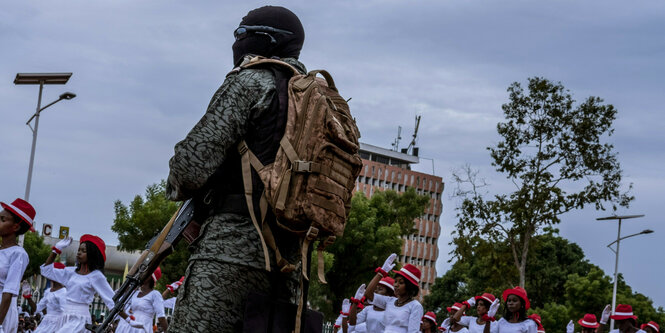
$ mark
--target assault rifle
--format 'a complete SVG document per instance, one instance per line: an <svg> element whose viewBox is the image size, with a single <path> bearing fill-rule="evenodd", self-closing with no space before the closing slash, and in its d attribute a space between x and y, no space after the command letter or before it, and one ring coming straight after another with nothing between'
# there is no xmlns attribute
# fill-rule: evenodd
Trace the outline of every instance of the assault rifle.
<svg viewBox="0 0 665 333"><path fill-rule="evenodd" d="M183 237L190 243L191 243L199 232L200 225L193 220L194 214L194 204L190 198L183 203L159 234L152 238L147 244L145 249L137 261L128 272L125 280L121 286L113 296L114 306L106 317L103 323L99 325L86 324L86 328L91 331L98 333L103 333L115 319L116 316L122 311L134 292L138 288L148 279L149 279L154 271L165 258L173 252L174 248Z"/></svg>

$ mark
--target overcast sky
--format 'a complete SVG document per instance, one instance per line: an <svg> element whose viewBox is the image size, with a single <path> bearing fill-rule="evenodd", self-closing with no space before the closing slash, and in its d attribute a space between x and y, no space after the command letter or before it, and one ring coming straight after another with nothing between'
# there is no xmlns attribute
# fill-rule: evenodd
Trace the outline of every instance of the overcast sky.
<svg viewBox="0 0 665 333"><path fill-rule="evenodd" d="M412 133L415 115L423 115L417 142L422 157L434 159L434 172L446 181L438 273L446 272L455 201L448 199L451 170L470 163L498 191L509 189L502 176L493 171L486 148L499 140L494 126L502 119L501 105L509 99L505 89L514 81L526 82L527 77L540 76L563 83L579 102L593 94L618 108L615 134L609 139L615 146L627 183L633 183L636 202L619 214L647 214L644 218L624 222L622 236L650 228L656 232L622 241L619 270L634 289L651 297L657 305L665 306L663 244L665 240L664 215L665 113L661 111L665 101L665 1L655 1L352 1L230 2L214 1L13 1L4 4L0 16L0 147L0 200L9 201L24 195L32 135L25 123L35 110L39 87L13 85L16 72L74 72L67 86L45 86L42 106L69 90L79 96L52 106L41 115L30 201L37 208L37 222L71 226L74 238L86 233L100 234L110 245L118 242L110 228L114 216L113 202L118 199L127 203L149 185L166 178L174 144L182 139L200 117L232 64L232 32L247 11L265 4L281 4L298 14L307 32L301 59L310 69L325 68L332 73L343 96L353 98L350 103L364 142L388 148L402 125L403 147ZM610 275L614 272L614 254L605 246L617 237L616 222L598 222L594 219L611 214L591 209L564 214L560 234L582 246L589 260ZM425 159L415 169L432 172L432 161Z"/></svg>

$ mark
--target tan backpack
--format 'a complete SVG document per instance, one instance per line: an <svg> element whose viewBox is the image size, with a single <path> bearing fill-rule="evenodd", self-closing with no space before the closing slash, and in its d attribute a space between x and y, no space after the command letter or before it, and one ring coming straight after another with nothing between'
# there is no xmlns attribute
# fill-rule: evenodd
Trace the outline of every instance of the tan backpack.
<svg viewBox="0 0 665 333"><path fill-rule="evenodd" d="M302 240L302 276L307 279L307 254L309 246L314 240L320 240L318 250L318 275L321 282L326 283L323 273L323 259L322 250L342 235L349 212L352 193L356 179L363 167L358 152L360 135L347 103L339 94L330 74L323 70L316 70L304 75L287 63L279 60L255 57L241 68L248 68L259 65L274 64L287 67L294 73L288 83L288 107L286 127L273 163L264 166L242 140L238 146L241 160L246 199L251 218L262 240L266 269L271 270L266 244L275 251L277 263L282 272L294 271L295 266L282 258L276 245L272 231L264 221L268 207L272 209L278 226L299 235ZM264 185L264 191L260 201L260 220L255 214L252 196L252 168L257 172ZM317 78L320 73L325 79Z"/></svg>

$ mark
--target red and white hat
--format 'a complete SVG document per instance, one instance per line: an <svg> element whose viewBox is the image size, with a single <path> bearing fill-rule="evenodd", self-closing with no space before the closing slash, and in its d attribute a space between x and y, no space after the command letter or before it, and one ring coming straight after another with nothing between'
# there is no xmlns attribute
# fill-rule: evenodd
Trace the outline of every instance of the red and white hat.
<svg viewBox="0 0 665 333"><path fill-rule="evenodd" d="M659 326L656 322L652 321L648 321L650 322L641 325L640 328L640 329L644 330L648 327L649 327L656 331L655 332L659 333Z"/></svg>
<svg viewBox="0 0 665 333"><path fill-rule="evenodd" d="M86 234L80 237L80 243L86 242L87 241L91 242L98 248L102 255L104 261L106 260L105 249L105 243L102 239L97 236L92 235L88 234Z"/></svg>
<svg viewBox="0 0 665 333"><path fill-rule="evenodd" d="M162 275L161 269L159 266L152 274L151 276L155 283L156 282L160 279Z"/></svg>
<svg viewBox="0 0 665 333"><path fill-rule="evenodd" d="M430 312L425 313L421 320L427 319L431 320L434 323L435 327L437 322L435 313L430 311Z"/></svg>
<svg viewBox="0 0 665 333"><path fill-rule="evenodd" d="M636 321L638 317L633 314L632 306L631 305L623 304L618 304L613 315L610 316L611 319L618 320L632 319Z"/></svg>
<svg viewBox="0 0 665 333"><path fill-rule="evenodd" d="M462 305L461 303L454 303L453 306L449 307L447 307L447 311L450 313L454 313L461 309Z"/></svg>
<svg viewBox="0 0 665 333"><path fill-rule="evenodd" d="M22 221L26 223L30 226L29 230L34 232L35 230L33 226L34 222L34 218L36 214L35 210L32 205L23 199L17 198L11 204L7 204L3 202L0 202L0 205L5 209L20 217Z"/></svg>
<svg viewBox="0 0 665 333"><path fill-rule="evenodd" d="M528 299L526 290L519 286L517 286L511 289L507 289L503 292L502 297L505 303L506 300L509 295L514 295L520 298L524 301L525 305L525 310L528 310L530 307L530 303Z"/></svg>
<svg viewBox="0 0 665 333"><path fill-rule="evenodd" d="M587 313L582 319L578 320L578 322L582 327L589 328L598 328L600 325L597 321L596 315Z"/></svg>
<svg viewBox="0 0 665 333"><path fill-rule="evenodd" d="M385 277L380 280L379 284L386 286L394 292L394 279L390 277Z"/></svg>
<svg viewBox="0 0 665 333"><path fill-rule="evenodd" d="M543 326L542 325L542 320L541 316L535 313L528 316L527 317L533 320L537 325L538 326L537 331L539 333L544 333L545 331Z"/></svg>
<svg viewBox="0 0 665 333"><path fill-rule="evenodd" d="M59 269L64 269L65 267L65 265L63 263L59 262L54 262L53 265L54 268Z"/></svg>
<svg viewBox="0 0 665 333"><path fill-rule="evenodd" d="M415 266L411 264L406 264L398 271L393 270L393 272L403 277L413 284L417 286L419 286L419 282L421 277L421 271Z"/></svg>
<svg viewBox="0 0 665 333"><path fill-rule="evenodd" d="M494 295L489 293L484 293L480 296L475 296L475 300L478 301L476 300L482 299L488 301L490 304L494 302L495 298L496 299Z"/></svg>

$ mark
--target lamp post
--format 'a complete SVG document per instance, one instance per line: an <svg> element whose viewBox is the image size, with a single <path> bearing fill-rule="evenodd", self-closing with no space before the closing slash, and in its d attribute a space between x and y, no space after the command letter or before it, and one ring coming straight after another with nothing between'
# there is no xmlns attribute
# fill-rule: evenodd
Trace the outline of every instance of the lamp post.
<svg viewBox="0 0 665 333"><path fill-rule="evenodd" d="M38 102L36 111L26 123L33 132L33 136L26 187L24 198L24 200L29 201L29 199L35 152L39 121L39 116L42 111L56 103L62 100L69 100L77 96L73 93L69 92L62 93L57 100L50 103L43 107L41 106L43 86L47 84L66 84L73 73L17 73L13 84L20 85L39 85L39 89ZM24 235L19 236L18 245L23 247ZM30 124L33 118L35 119L35 125L33 129Z"/></svg>
<svg viewBox="0 0 665 333"><path fill-rule="evenodd" d="M26 188L24 199L29 202L32 175L36 145L40 113L47 108L64 99L69 100L77 96L69 91L60 95L58 100L54 101L43 107L41 106L43 87L46 84L66 84L73 73L17 73L14 83L18 85L31 84L37 84L40 86L39 91L37 108L35 113L26 123L33 132L33 136ZM35 119L35 125L33 129L30 124L33 118Z"/></svg>
<svg viewBox="0 0 665 333"><path fill-rule="evenodd" d="M618 232L617 239L611 243L606 246L615 253L615 264L614 281L612 301L612 314L615 314L616 304L617 285L618 277L618 266L620 245L620 241L627 238L643 234L648 234L653 232L653 230L646 229L641 232L622 237L621 236L621 224L622 220L626 219L639 218L646 215L643 214L639 215L613 216L598 218L596 219L600 221L607 220L618 220ZM610 330L614 330L614 321L612 318L610 326ZM616 242L616 251L611 247Z"/></svg>

